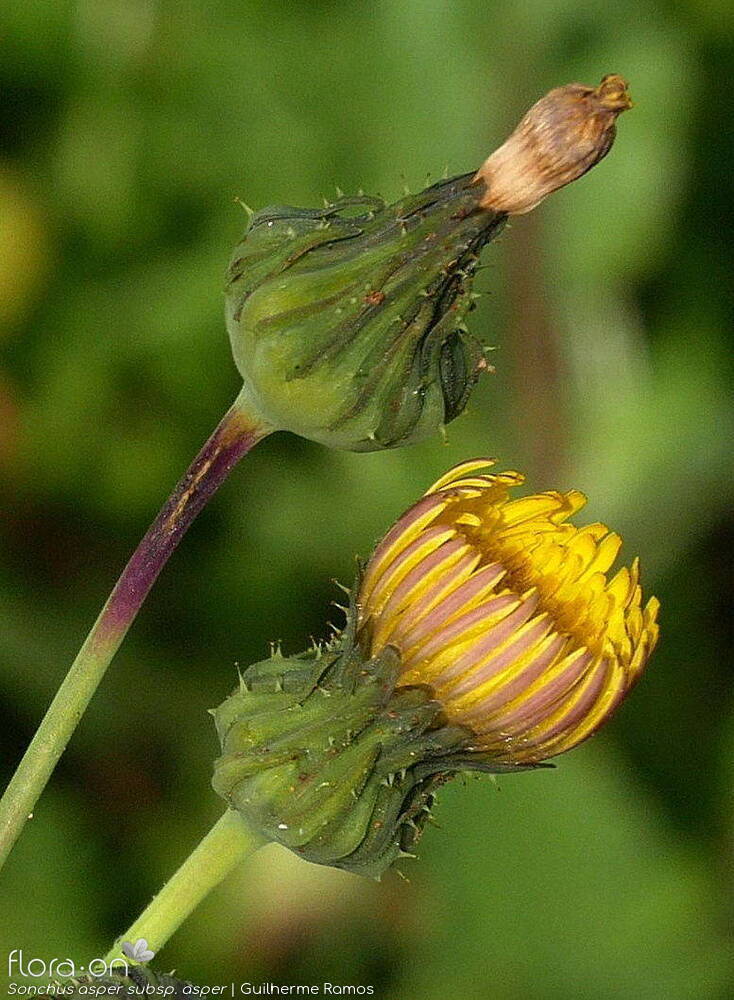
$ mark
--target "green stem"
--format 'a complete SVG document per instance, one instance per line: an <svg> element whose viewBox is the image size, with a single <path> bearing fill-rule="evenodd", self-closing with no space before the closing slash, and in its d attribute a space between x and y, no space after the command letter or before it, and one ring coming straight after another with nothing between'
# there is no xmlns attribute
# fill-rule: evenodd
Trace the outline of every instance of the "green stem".
<svg viewBox="0 0 734 1000"><path fill-rule="evenodd" d="M38 728L0 802L0 869L12 849L68 742L129 628L163 567L190 525L241 457L272 430L248 414L239 399L228 411L183 476L128 562Z"/></svg>
<svg viewBox="0 0 734 1000"><path fill-rule="evenodd" d="M157 953L209 892L224 880L235 866L264 843L263 838L249 830L238 813L228 809L139 917L117 941L105 958L107 965L123 958L122 943L128 941L133 944L142 937L147 943L148 949Z"/></svg>

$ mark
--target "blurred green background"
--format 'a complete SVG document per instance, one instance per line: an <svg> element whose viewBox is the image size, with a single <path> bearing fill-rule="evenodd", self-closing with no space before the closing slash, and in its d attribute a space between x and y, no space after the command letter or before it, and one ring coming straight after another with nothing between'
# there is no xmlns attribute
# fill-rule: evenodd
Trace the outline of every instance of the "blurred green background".
<svg viewBox="0 0 734 1000"><path fill-rule="evenodd" d="M195 526L163 575L73 741L4 875L0 897L0 983L11 947L36 957L101 955L218 815L221 806L208 785L217 742L207 709L222 700L235 682L235 665L264 657L271 639L293 652L325 632L336 578L350 583L354 562L430 482L458 460L487 453L528 472L530 489L579 487L589 494L588 520L602 518L624 535L626 555L641 554L646 588L662 598L662 643L644 680L603 735L559 761L557 771L455 783L444 791L417 860L379 885L308 865L273 847L209 898L161 954L161 966L199 982L371 983L382 1000L459 997L495 1000L724 1000L734 995L731 604L732 498L732 211L734 16L727 0L495 0L386 0L331 3L314 0L4 0L0 22L0 777L8 777L110 587L163 498L239 389L222 322L223 269L246 221L236 195L257 209L271 202L315 205L339 187L395 197L443 175L474 169L545 89L574 80L594 84L607 71L627 75L637 107L620 120L617 147L595 171L513 225L486 253L472 329L495 347L496 374L485 379L447 439L387 454L343 455L285 435L272 436L248 456Z"/></svg>

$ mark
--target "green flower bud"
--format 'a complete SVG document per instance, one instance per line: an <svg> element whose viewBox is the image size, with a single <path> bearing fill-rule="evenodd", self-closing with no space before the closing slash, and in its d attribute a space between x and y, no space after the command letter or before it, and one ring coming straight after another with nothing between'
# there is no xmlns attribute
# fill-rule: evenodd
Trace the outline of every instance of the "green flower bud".
<svg viewBox="0 0 734 1000"><path fill-rule="evenodd" d="M333 646L286 658L278 655L248 668L241 676L239 689L213 712L223 752L215 765L213 787L257 831L307 860L378 878L398 857L409 855L429 818L436 788L458 770L498 772L524 770L531 766L502 762L472 748L474 736L468 729L448 722L441 704L424 685L397 687L402 667L395 647L386 646L371 660L364 654L355 633L356 614L352 608L346 630Z"/></svg>
<svg viewBox="0 0 734 1000"><path fill-rule="evenodd" d="M500 232L507 215L480 207L485 185L468 174L436 184L389 206L374 197L343 197L319 210L273 206L255 214L243 241L237 246L228 272L227 323L236 364L244 380L243 401L271 425L335 447L361 451L375 450L424 439L461 413L480 371L487 366L481 344L466 331L465 320L474 303L470 289L481 249Z"/></svg>
<svg viewBox="0 0 734 1000"><path fill-rule="evenodd" d="M378 450L424 439L462 413L479 372L488 367L481 344L469 334L464 321L473 304L471 285L481 249L499 234L508 215L528 212L552 192L583 175L607 154L615 138L617 117L631 105L625 79L611 73L595 88L575 83L552 90L529 110L514 133L476 172L441 182L387 206L377 197L343 197L319 210L272 206L254 215L243 241L236 248L228 271L226 317L235 361L244 381L241 404L274 429L288 430L333 447L359 451Z"/></svg>

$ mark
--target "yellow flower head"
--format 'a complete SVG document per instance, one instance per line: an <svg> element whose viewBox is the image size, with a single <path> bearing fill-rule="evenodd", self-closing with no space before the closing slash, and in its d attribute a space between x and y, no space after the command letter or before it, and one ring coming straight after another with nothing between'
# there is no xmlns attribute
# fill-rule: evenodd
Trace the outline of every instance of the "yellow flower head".
<svg viewBox="0 0 734 1000"><path fill-rule="evenodd" d="M587 501L582 493L549 491L512 500L508 492L525 481L519 473L480 474L493 462L484 459L466 462L452 469L400 518L375 551L366 568L357 602L359 637L371 657L390 644L400 652L402 668L400 685L428 685L442 704L448 720L465 726L476 735L475 748L515 763L533 763L566 751L591 735L613 712L641 673L658 639L658 601L653 597L642 607L638 560L607 577L621 546L621 538L599 522L578 528L567 522Z"/></svg>

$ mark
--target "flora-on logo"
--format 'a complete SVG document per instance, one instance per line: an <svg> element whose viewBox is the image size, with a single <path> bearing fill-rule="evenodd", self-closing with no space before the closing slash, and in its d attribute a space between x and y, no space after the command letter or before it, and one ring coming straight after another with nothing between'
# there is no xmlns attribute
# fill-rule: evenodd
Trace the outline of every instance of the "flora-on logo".
<svg viewBox="0 0 734 1000"><path fill-rule="evenodd" d="M9 978L13 979L16 975L33 978L60 978L75 977L84 972L93 976L108 976L114 971L121 972L126 976L128 972L128 965L122 959L116 958L109 963L103 958L93 958L86 967L82 966L77 967L71 958L59 958L55 957L48 960L37 957L26 958L22 949L13 949L8 955L7 969ZM36 995L34 992L27 995Z"/></svg>
<svg viewBox="0 0 734 1000"><path fill-rule="evenodd" d="M135 942L125 941L122 943L121 950L126 957L139 963L146 963L154 958L155 953L149 949L147 940L143 938L139 938Z"/></svg>

